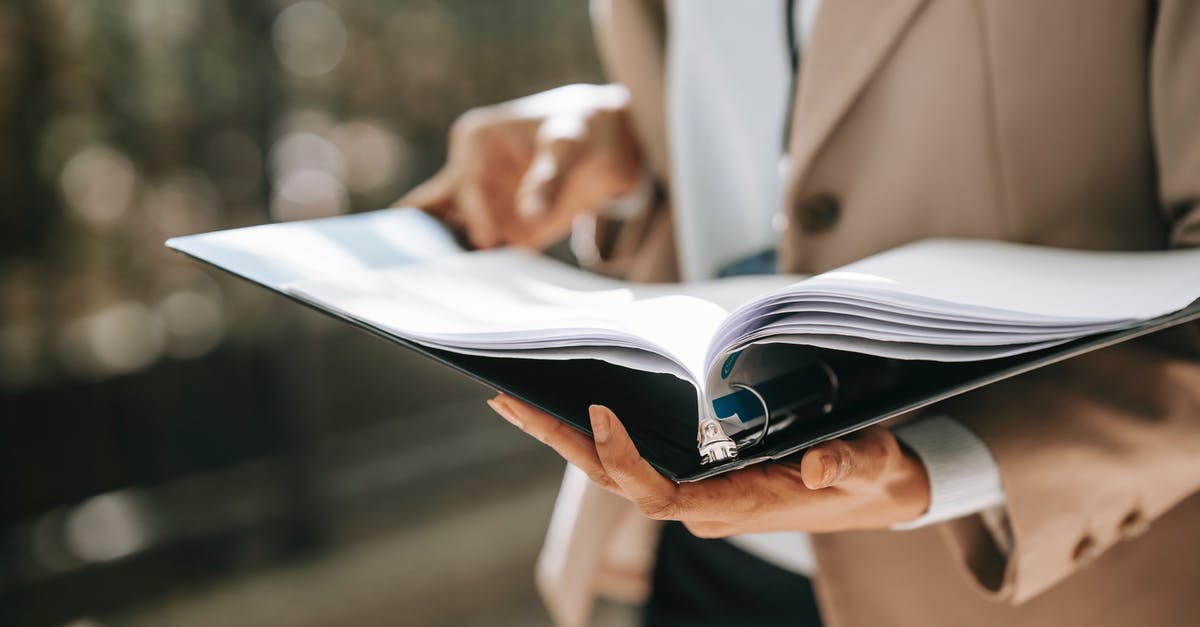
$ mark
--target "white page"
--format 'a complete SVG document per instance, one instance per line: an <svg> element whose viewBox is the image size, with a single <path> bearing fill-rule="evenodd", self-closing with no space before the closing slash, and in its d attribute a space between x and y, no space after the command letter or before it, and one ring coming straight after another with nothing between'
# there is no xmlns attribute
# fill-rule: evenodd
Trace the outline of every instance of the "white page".
<svg viewBox="0 0 1200 627"><path fill-rule="evenodd" d="M871 304L849 304L833 301L815 303L809 302L788 305L777 309L769 315L797 323L803 323L811 317L820 318L831 315L860 317L880 322L893 322L898 324L944 330L974 330L990 332L1002 332L1019 333L1057 331L1072 333L1087 332L1098 325L1094 323L1049 324L1039 323L1005 322L967 318L918 314L899 307L887 307Z"/></svg>
<svg viewBox="0 0 1200 627"><path fill-rule="evenodd" d="M823 288L893 299L903 303L935 304L949 312L984 312L1013 314L1014 319L1042 318L1053 320L1099 321L1144 320L1182 309L1200 297L1200 249L1146 252L1109 252L1077 251L981 240L953 240L943 239L918 242L876 255L814 278L795 287L798 291Z"/></svg>
<svg viewBox="0 0 1200 627"><path fill-rule="evenodd" d="M865 337L877 337L882 340L892 336L909 342L909 338L920 338L929 343L994 345L1003 343L1016 344L1052 339L1075 338L1082 336L1080 331L1053 329L1041 331L1033 330L1010 331L971 330L908 325L842 314L806 317L804 322L776 321L753 332L757 336L778 331L782 333L816 333L859 334ZM1090 328L1084 335L1120 328L1124 325L1112 325Z"/></svg>
<svg viewBox="0 0 1200 627"><path fill-rule="evenodd" d="M754 340L771 341L774 334L787 335L776 340L897 358L954 361L994 358L1034 350L1075 337L1119 329L1184 308L1200 297L1200 249L1141 252L1099 252L1066 250L980 240L927 240L894 249L787 287L736 310L723 325L710 352L710 362L732 348ZM999 333L995 336L967 334L964 330Z"/></svg>
<svg viewBox="0 0 1200 627"><path fill-rule="evenodd" d="M525 251L502 249L444 258L402 268L359 272L348 278L292 282L285 287L289 292L406 338L450 348L495 349L505 344L517 349L528 340L547 341L560 340L563 346L584 347L581 336L592 336L591 344L632 347L656 351L672 359L698 379L708 341L728 312L714 303L697 297L679 295L657 296L652 290L634 291L628 284L576 270Z"/></svg>
<svg viewBox="0 0 1200 627"><path fill-rule="evenodd" d="M662 283L658 284L622 283L640 298L670 295L685 295L710 301L728 311L732 311L806 278L798 275L776 274L774 275L749 275L683 283Z"/></svg>
<svg viewBox="0 0 1200 627"><path fill-rule="evenodd" d="M255 227L172 239L169 245L263 284L313 301L368 322L391 321L391 329L444 348L521 356L542 354L551 359L584 354L592 346L633 367L664 369L652 356L641 365L621 351L647 350L668 355L671 369L692 373L702 369L703 347L728 309L739 311L721 327L720 346L728 346L769 332L788 332L788 343L812 338L815 344L887 356L956 359L994 354L997 349L934 348L932 344L992 341L991 332L1012 333L1010 354L1041 345L1030 341L1106 330L1180 309L1200 295L1200 250L1148 253L1089 253L977 240L931 240L902 247L800 283L793 277L758 277L682 285L637 285L603 278L557 264L505 251L461 255L451 236L432 218L416 210L387 210L358 215ZM477 259L479 264L449 272L459 259ZM423 267L437 259L438 272ZM838 337L820 330L851 334ZM763 326L761 316L774 316Z"/></svg>
<svg viewBox="0 0 1200 627"><path fill-rule="evenodd" d="M851 325L878 330L894 328L901 332L914 328L925 329L952 334L961 330L992 334L1004 334L1011 343L1019 343L1024 336L1057 335L1061 337L1081 336L1117 326L1112 324L1038 324L985 321L985 320L914 314L903 308L853 302L848 299L812 301L778 305L755 312L753 317L740 316L736 321L727 321L715 340L717 344L727 346L744 342L751 334L759 338L762 332L790 325L803 325L809 323Z"/></svg>
<svg viewBox="0 0 1200 627"><path fill-rule="evenodd" d="M778 335L805 335L809 334L850 336L883 341L912 342L950 346L996 346L1024 344L1081 337L1080 333L1040 333L1004 334L957 332L942 332L935 330L918 330L893 326L883 327L866 323L838 320L833 322L817 323L808 323L801 325L780 324L765 328L748 335L745 340L760 339Z"/></svg>
<svg viewBox="0 0 1200 627"><path fill-rule="evenodd" d="M376 268L395 267L463 252L449 232L433 218L416 209L388 209L360 214L294 222L269 224L173 238L167 241L168 246L276 290L293 281L345 277Z"/></svg>
<svg viewBox="0 0 1200 627"><path fill-rule="evenodd" d="M672 359L647 350L620 346L586 345L536 349L488 348L469 348L442 346L435 343L421 343L425 346L462 354L498 358L519 358L545 360L560 360L593 359L646 372L669 374L686 381L692 382L692 375Z"/></svg>
<svg viewBox="0 0 1200 627"><path fill-rule="evenodd" d="M968 362L1002 358L1039 350L1063 343L1069 340L1061 340L1028 344L997 346L951 346L890 340L886 341L850 336L807 334L775 336L767 340L759 340L756 344L782 343L793 344L866 354L882 357L905 360L925 360L945 362Z"/></svg>
<svg viewBox="0 0 1200 627"><path fill-rule="evenodd" d="M346 285L356 280L370 282L373 273L401 268L464 253L441 223L419 210L399 208L315 220L269 224L173 238L166 245L281 292L311 280ZM668 372L686 378L686 370L673 359L665 359L642 348L630 349L628 338L613 346L614 338L598 336L581 328L578 333L565 333L562 328L520 333L520 340L495 334L474 338L476 351L457 347L458 352L552 359L569 359L592 355L598 359L653 372ZM550 267L559 281L558 286L596 294L608 290L628 290L635 301L667 296L691 295L729 310L797 280L797 276L744 277L686 284L632 284L556 265ZM450 348L427 340L430 347Z"/></svg>

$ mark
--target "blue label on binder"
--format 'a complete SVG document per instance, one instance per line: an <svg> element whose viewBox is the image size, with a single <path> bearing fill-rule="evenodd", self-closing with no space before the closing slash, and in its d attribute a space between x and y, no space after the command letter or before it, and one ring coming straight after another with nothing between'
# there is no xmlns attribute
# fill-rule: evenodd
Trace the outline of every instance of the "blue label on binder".
<svg viewBox="0 0 1200 627"><path fill-rule="evenodd" d="M727 379L731 373L735 363L740 354L741 350L728 356L722 365L721 376L722 380Z"/></svg>
<svg viewBox="0 0 1200 627"><path fill-rule="evenodd" d="M714 399L712 403L715 416L720 420L729 419L736 415L740 423L746 423L762 417L763 413L762 404L749 392L742 389L733 393Z"/></svg>

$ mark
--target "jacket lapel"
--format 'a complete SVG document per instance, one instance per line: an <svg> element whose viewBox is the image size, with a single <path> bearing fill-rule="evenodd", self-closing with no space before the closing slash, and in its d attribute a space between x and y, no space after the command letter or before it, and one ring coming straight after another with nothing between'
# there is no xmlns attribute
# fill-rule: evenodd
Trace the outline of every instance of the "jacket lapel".
<svg viewBox="0 0 1200 627"><path fill-rule="evenodd" d="M789 147L792 181L798 180L809 168L813 159L829 135L927 0L889 0L885 2L869 2L857 0L826 0L820 5L812 33L802 52Z"/></svg>

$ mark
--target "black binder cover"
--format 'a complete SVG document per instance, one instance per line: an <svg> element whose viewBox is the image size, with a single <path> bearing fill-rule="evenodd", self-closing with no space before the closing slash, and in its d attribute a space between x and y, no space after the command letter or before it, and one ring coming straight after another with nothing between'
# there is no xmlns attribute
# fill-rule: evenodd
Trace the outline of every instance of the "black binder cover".
<svg viewBox="0 0 1200 627"><path fill-rule="evenodd" d="M591 435L587 407L594 402L608 406L621 419L642 455L665 476L677 481L693 481L771 459L783 457L829 439L836 438L896 416L1062 360L1200 318L1200 300L1173 314L1155 318L1130 329L1084 337L1069 343L1013 357L985 361L948 363L921 361L903 362L903 367L912 369L903 386L837 407L830 413L773 434L763 444L739 452L740 457L723 463L702 466L696 448L697 412L695 392L692 385L669 374L643 372L597 360L547 360L481 357L428 348L368 324L309 304L274 286L214 265L232 274L270 289L306 306L429 357L484 384L536 406L578 430Z"/></svg>
<svg viewBox="0 0 1200 627"><path fill-rule="evenodd" d="M415 209L386 209L369 213L260 226L169 240L174 249L392 342L416 351L491 387L517 397L589 435L588 404L608 405L622 421L643 457L673 480L695 480L787 455L904 413L1068 358L1200 318L1200 300L1179 311L1118 332L1093 335L1037 352L979 362L895 362L888 367L901 373L893 383L866 394L844 393L832 412L797 422L768 436L761 444L739 450L739 458L702 467L695 443L699 409L692 385L671 375L629 369L595 359L551 360L471 356L422 346L370 325L296 298L284 289L288 282L304 278L305 268L328 265L339 258L357 268L389 268L462 251L443 226ZM882 358L844 352L828 357L829 363L868 364Z"/></svg>

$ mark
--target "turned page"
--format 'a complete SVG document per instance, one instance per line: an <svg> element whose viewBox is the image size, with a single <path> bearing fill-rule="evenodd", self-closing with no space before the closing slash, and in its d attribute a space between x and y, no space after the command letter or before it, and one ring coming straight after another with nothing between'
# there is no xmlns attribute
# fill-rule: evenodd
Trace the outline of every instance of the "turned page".
<svg viewBox="0 0 1200 627"><path fill-rule="evenodd" d="M397 268L360 271L341 278L291 282L286 289L296 296L419 343L453 351L502 357L532 357L549 359L598 358L641 369L671 372L696 383L704 369L704 356L713 334L729 312L717 302L736 304L789 281L785 278L716 281L688 286L642 286L597 276L519 249L499 249L452 256Z"/></svg>
<svg viewBox="0 0 1200 627"><path fill-rule="evenodd" d="M1200 249L1135 252L1080 251L983 240L926 240L896 248L794 284L739 309L722 326L714 342L714 354L761 340L802 344L904 359L967 361L997 358L1041 349L1089 335L1128 328L1149 319L1181 310L1200 297Z"/></svg>
<svg viewBox="0 0 1200 627"><path fill-rule="evenodd" d="M549 359L598 359L653 372L666 372L693 381L713 329L732 309L794 281L794 277L752 277L686 284L637 284L609 279L519 250L464 252L441 223L414 209L392 209L302 222L272 224L173 238L167 245L249 279L402 338L462 353Z"/></svg>

